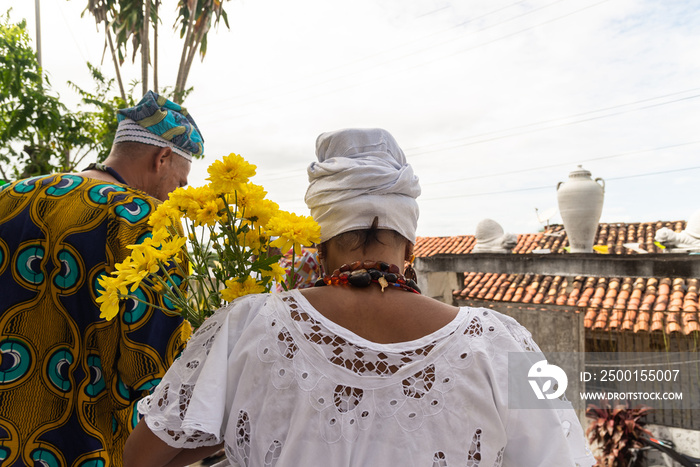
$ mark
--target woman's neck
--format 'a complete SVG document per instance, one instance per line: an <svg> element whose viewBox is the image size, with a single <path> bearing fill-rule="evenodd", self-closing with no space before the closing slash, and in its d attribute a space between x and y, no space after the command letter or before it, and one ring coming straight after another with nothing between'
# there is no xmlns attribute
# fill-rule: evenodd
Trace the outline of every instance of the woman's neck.
<svg viewBox="0 0 700 467"><path fill-rule="evenodd" d="M326 273L331 274L334 270L338 269L344 264L351 264L357 261L366 262L382 262L390 264L396 264L400 269L402 273L406 257L404 251L398 251L384 247L385 248L368 248L363 251L360 249L354 251L342 252L328 252L324 266Z"/></svg>

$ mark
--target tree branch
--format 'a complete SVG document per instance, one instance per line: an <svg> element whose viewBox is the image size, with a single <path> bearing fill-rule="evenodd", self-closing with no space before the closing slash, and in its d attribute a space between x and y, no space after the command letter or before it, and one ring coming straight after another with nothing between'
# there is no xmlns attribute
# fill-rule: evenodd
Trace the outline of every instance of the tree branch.
<svg viewBox="0 0 700 467"><path fill-rule="evenodd" d="M108 24L105 21L105 29L112 58L115 69L116 75L121 97L124 102L126 102L126 95L122 81L121 76L120 69L117 58Z"/></svg>
<svg viewBox="0 0 700 467"><path fill-rule="evenodd" d="M178 67L178 71L175 88L174 95L175 102L179 104L182 102L182 92L184 91L186 79L185 65L188 57L188 50L190 47L193 40L194 30L194 24L195 14L193 11L196 6L196 2L191 2L192 6L190 8L190 1L185 5L189 12L188 20L180 62Z"/></svg>
<svg viewBox="0 0 700 467"><path fill-rule="evenodd" d="M158 21L159 17L158 15L160 0L156 0L154 5L155 7L155 15L156 19L153 26L154 33L154 37L153 66L153 72L154 92L158 93L159 86L158 83Z"/></svg>
<svg viewBox="0 0 700 467"><path fill-rule="evenodd" d="M183 67L182 88L184 90L187 79L194 59L204 37L208 31L208 24L210 20L211 11L205 11L202 12L201 24L198 30L197 30L195 25L192 42L190 46L184 68Z"/></svg>
<svg viewBox="0 0 700 467"><path fill-rule="evenodd" d="M145 0L145 8L143 20L143 26L141 34L141 57L142 79L142 95L146 94L148 90L148 68L150 48L149 42L150 20L151 0Z"/></svg>

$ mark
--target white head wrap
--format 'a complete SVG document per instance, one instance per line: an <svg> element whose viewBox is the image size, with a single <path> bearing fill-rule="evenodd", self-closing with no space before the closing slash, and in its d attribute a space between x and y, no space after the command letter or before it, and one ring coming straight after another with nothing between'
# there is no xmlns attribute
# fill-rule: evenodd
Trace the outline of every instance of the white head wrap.
<svg viewBox="0 0 700 467"><path fill-rule="evenodd" d="M316 142L316 153L318 160L308 166L309 186L304 198L312 216L321 227L321 242L348 231L369 228L375 217L378 217L378 228L394 230L415 244L416 232L419 210L416 199L422 193L418 180L393 136L383 129L348 129L320 134Z"/></svg>

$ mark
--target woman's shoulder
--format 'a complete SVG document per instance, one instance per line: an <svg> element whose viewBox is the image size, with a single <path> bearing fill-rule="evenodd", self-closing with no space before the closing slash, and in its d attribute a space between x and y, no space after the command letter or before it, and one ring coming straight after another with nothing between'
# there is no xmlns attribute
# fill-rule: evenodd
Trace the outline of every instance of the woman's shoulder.
<svg viewBox="0 0 700 467"><path fill-rule="evenodd" d="M219 329L224 325L240 327L249 324L262 309L267 306L273 294L265 293L260 294L252 294L239 297L215 311L211 316L207 317L195 333L195 336L213 329Z"/></svg>
<svg viewBox="0 0 700 467"><path fill-rule="evenodd" d="M539 348L535 342L529 330L514 318L498 311L487 308L482 308L462 307L462 310L466 311L468 316L466 320L464 333L473 336L478 336L485 335L499 338L497 345L515 344L518 351L539 351Z"/></svg>

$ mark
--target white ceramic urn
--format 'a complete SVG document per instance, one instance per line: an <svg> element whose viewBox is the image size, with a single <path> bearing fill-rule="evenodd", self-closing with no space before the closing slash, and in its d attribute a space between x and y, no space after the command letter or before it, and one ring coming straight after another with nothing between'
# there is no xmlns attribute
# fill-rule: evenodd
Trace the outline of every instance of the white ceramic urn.
<svg viewBox="0 0 700 467"><path fill-rule="evenodd" d="M686 225L685 232L694 238L700 240L700 209L692 214L689 220Z"/></svg>
<svg viewBox="0 0 700 467"><path fill-rule="evenodd" d="M600 178L592 179L589 171L584 169L579 165L577 169L571 172L566 182L559 182L557 186L557 196L559 209L568 238L571 253L591 253L603 205L605 182Z"/></svg>

